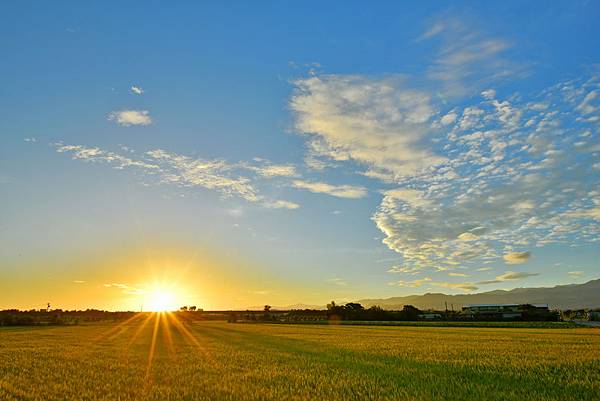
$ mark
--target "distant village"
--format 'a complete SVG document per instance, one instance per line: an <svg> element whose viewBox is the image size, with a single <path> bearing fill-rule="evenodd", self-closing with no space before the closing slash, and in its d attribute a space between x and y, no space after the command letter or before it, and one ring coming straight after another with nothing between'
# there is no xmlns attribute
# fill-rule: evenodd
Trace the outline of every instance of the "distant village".
<svg viewBox="0 0 600 401"><path fill-rule="evenodd" d="M185 321L216 320L225 320L229 322L242 322L301 323L372 322L434 322L564 322L586 321L600 322L600 308L571 310L551 310L547 304L478 304L466 305L457 310L452 306L443 310L421 310L411 305L405 305L399 310L387 310L378 306L364 307L359 303L352 302L340 305L332 301L325 309L304 309L276 310L267 305L261 310L244 310L206 311L195 306L184 306L174 312ZM0 311L0 326L55 325L74 325L87 322L110 321L117 321L129 318L139 312L112 312L92 309L84 310L71 310L53 309L49 303L46 308L23 311L14 309Z"/></svg>
<svg viewBox="0 0 600 401"><path fill-rule="evenodd" d="M255 321L264 320L285 322L350 321L461 321L469 322L484 321L521 321L528 322L541 321L552 322L577 320L600 321L600 308L596 310L583 309L579 310L550 310L548 304L476 304L463 306L460 310L449 309L441 310L421 310L411 305L406 305L400 310L387 310L375 305L365 309L361 304L352 302L340 306L331 301L326 310L305 309L285 310L273 310L266 304L263 311L249 311L230 312L229 321Z"/></svg>

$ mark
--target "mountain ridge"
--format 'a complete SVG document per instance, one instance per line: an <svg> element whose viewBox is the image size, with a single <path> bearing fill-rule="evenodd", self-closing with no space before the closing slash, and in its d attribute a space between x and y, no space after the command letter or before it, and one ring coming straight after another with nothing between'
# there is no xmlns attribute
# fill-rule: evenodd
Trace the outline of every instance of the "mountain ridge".
<svg viewBox="0 0 600 401"><path fill-rule="evenodd" d="M447 306L460 309L463 305L482 303L533 303L548 304L550 308L567 309L595 308L600 307L600 279L594 279L582 284L568 284L551 287L521 287L508 290L494 290L486 292L471 294L461 294L451 295L440 293L428 293L421 295L412 295L386 298L362 299L357 301L366 307L379 306L385 309L400 309L405 305L409 304L421 309L443 309Z"/></svg>
<svg viewBox="0 0 600 401"><path fill-rule="evenodd" d="M420 309L431 309L442 310L446 307L458 309L467 304L485 303L517 303L548 304L551 309L572 309L595 308L600 307L600 279L594 279L585 283L579 284L563 284L552 287L520 287L509 290L498 289L485 292L470 294L459 294L451 295L438 292L386 298L367 298L356 301L365 307L378 306L390 310L402 309L404 305L412 305ZM298 303L293 305L283 306L271 306L272 310L310 309L321 310L326 309L326 305L311 305ZM247 308L249 310L262 310L264 306L255 306Z"/></svg>

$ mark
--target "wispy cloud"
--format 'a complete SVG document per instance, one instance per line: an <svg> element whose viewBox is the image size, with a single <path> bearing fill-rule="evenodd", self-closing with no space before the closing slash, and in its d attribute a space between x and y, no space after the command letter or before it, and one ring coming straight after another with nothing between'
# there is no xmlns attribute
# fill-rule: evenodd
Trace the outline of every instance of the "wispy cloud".
<svg viewBox="0 0 600 401"><path fill-rule="evenodd" d="M343 279L339 278L335 277L337 278L332 278L327 280L327 282L333 284L337 286L346 286L349 284Z"/></svg>
<svg viewBox="0 0 600 401"><path fill-rule="evenodd" d="M570 271L567 273L571 278L575 279L579 278L585 275L585 272L583 271Z"/></svg>
<svg viewBox="0 0 600 401"><path fill-rule="evenodd" d="M501 283L508 281L514 281L538 275L538 273L518 272L507 271L503 274L498 276L493 280L489 280L476 282L454 282L438 281L434 280L430 277L412 280L400 280L387 283L390 285L416 288L425 285L432 287L436 287L467 292L475 291L479 289L478 285L485 285ZM468 274L451 272L447 275L454 277L468 277Z"/></svg>
<svg viewBox="0 0 600 401"><path fill-rule="evenodd" d="M294 180L292 183L293 187L308 190L314 193L321 193L342 198L361 198L367 196L367 191L364 187L349 185L334 185L322 182L314 182L299 180Z"/></svg>
<svg viewBox="0 0 600 401"><path fill-rule="evenodd" d="M455 18L446 16L432 23L419 38L418 41L438 41L440 44L436 58L428 71L429 78L442 82L444 93L449 96L464 95L480 86L496 79L514 76L518 73L523 73L524 69L508 59L505 54L511 47L511 43L505 39L494 37L468 25Z"/></svg>
<svg viewBox="0 0 600 401"><path fill-rule="evenodd" d="M471 275L464 273L454 272L450 272L449 271L448 276L455 277L468 277Z"/></svg>
<svg viewBox="0 0 600 401"><path fill-rule="evenodd" d="M474 291L478 289L473 283L456 283L441 281L435 281L430 277L426 277L421 279L407 281L403 280L396 281L388 283L389 285L416 288L425 285L442 288L459 290L467 292Z"/></svg>
<svg viewBox="0 0 600 401"><path fill-rule="evenodd" d="M538 273L518 272L507 271L503 274L498 276L493 280L489 280L481 281L477 283L482 285L500 283L507 281L511 281L520 280L525 278L539 275Z"/></svg>
<svg viewBox="0 0 600 401"><path fill-rule="evenodd" d="M107 283L103 285L106 288L115 288L120 289L122 293L126 294L135 295L141 295L147 293L147 290L143 288L128 284L124 283Z"/></svg>
<svg viewBox="0 0 600 401"><path fill-rule="evenodd" d="M397 273L414 275L419 273L422 271L419 269L414 267L398 266L393 266L387 270L387 272L392 273Z"/></svg>
<svg viewBox="0 0 600 401"><path fill-rule="evenodd" d="M122 126L129 127L127 126L142 125L140 126L150 125L152 121L148 110L123 110L119 111L114 111L108 114L108 121L113 121Z"/></svg>
<svg viewBox="0 0 600 401"><path fill-rule="evenodd" d="M254 158L253 160L254 164L245 162L239 163L239 167L241 167L257 173L258 175L269 178L278 177L293 177L298 175L298 173L295 166L291 164L275 164L265 159L261 158Z"/></svg>
<svg viewBox="0 0 600 401"><path fill-rule="evenodd" d="M102 163L111 165L116 169L135 168L144 173L145 177L152 178L162 184L173 185L186 188L203 188L217 191L225 197L237 196L250 202L261 204L267 208L282 209L299 209L299 204L285 200L271 199L260 194L256 184L256 176L243 176L240 171L248 171L248 164L231 164L221 159L210 160L190 157L159 149L148 151L142 154L128 151L127 156L95 147L88 147L81 145L65 145L61 143L55 144L57 152L70 154L72 158L94 163ZM275 177L282 174L263 173L264 168L271 169L275 166L267 162L266 166L252 168L260 177Z"/></svg>
<svg viewBox="0 0 600 401"><path fill-rule="evenodd" d="M413 280L405 281L407 280L401 280L390 282L387 284L394 286L411 287L416 288L414 287L419 287L432 281L432 278L428 277L425 277L425 278Z"/></svg>
<svg viewBox="0 0 600 401"><path fill-rule="evenodd" d="M479 288L472 283L463 283L441 282L432 282L431 285L442 288L451 289L457 289L466 292L475 291Z"/></svg>

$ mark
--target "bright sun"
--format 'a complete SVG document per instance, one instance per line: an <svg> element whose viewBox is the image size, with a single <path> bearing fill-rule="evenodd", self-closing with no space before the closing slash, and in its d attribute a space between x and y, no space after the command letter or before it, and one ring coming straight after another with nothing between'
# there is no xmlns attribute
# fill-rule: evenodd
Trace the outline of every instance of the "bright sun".
<svg viewBox="0 0 600 401"><path fill-rule="evenodd" d="M148 296L148 307L150 311L158 312L171 311L177 309L175 297L172 291L168 289L162 288L156 288L152 290Z"/></svg>

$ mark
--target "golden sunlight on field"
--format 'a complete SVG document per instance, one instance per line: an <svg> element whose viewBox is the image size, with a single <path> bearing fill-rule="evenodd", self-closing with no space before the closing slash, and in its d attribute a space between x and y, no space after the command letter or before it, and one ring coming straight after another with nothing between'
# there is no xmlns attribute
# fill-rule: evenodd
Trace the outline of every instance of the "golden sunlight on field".
<svg viewBox="0 0 600 401"><path fill-rule="evenodd" d="M600 331L593 329L472 328L428 327L377 327L330 325L247 324L188 320L185 313L140 313L121 323L100 323L60 327L0 328L0 399L9 401L24 400L180 400L203 399L226 400L272 400L295 399L350 400L384 399L393 400L435 400L450 399L473 400L594 400L600 391Z"/></svg>

